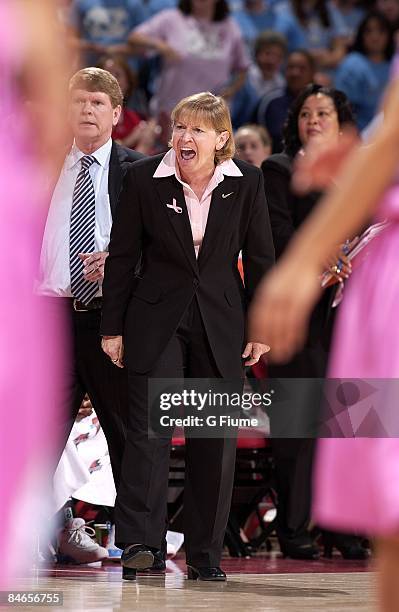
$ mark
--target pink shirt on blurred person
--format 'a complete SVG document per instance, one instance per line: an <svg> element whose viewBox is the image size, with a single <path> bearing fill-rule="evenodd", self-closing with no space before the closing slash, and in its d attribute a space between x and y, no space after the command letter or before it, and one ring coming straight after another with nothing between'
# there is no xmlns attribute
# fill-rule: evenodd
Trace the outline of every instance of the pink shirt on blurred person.
<svg viewBox="0 0 399 612"><path fill-rule="evenodd" d="M197 259L204 238L213 190L224 180L224 175L229 176L243 176L241 171L231 158L217 165L213 174L200 200L189 185L182 180L176 162L176 155L174 150L170 149L165 155L154 173L154 178L161 178L174 175L182 185L191 227L195 252Z"/></svg>

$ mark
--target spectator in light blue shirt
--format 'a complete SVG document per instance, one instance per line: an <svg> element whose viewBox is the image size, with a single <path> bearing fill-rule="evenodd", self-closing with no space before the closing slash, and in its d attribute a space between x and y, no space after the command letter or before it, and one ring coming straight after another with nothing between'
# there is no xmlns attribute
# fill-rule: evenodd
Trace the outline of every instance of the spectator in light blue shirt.
<svg viewBox="0 0 399 612"><path fill-rule="evenodd" d="M129 32L146 18L143 2L139 0L72 0L70 8L69 21L70 27L75 37L82 54L82 63L86 66L96 65L100 55L105 54L111 45L126 43Z"/></svg>
<svg viewBox="0 0 399 612"><path fill-rule="evenodd" d="M276 17L271 0L244 0L242 4L242 8L234 11L232 15L238 24L243 37L250 49L253 47L253 43L259 34L264 31L274 29Z"/></svg>
<svg viewBox="0 0 399 612"><path fill-rule="evenodd" d="M290 52L300 48L304 48L310 51L316 61L318 69L334 69L340 62L346 53L345 34L345 24L337 12L332 11L326 0L292 0L288 3L282 4L276 8L276 16L275 29L285 35L288 43L288 48Z"/></svg>
<svg viewBox="0 0 399 612"><path fill-rule="evenodd" d="M373 118L377 111L382 94L389 78L390 62L394 52L394 44L392 31L386 18L380 13L373 11L366 16L360 25L352 50L342 63L337 72L336 79L336 88L342 90L348 97L355 113L359 129L363 130Z"/></svg>
<svg viewBox="0 0 399 612"><path fill-rule="evenodd" d="M335 15L334 19L342 25L344 29L344 34L350 42L352 44L359 26L365 14L365 10L359 4L358 0L330 0L328 6L331 13Z"/></svg>

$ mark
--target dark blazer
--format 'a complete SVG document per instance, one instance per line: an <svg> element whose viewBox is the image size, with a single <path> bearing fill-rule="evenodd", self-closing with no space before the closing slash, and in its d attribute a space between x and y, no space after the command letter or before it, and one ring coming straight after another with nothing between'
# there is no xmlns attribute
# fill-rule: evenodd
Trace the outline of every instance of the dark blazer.
<svg viewBox="0 0 399 612"><path fill-rule="evenodd" d="M195 256L192 234L182 186L175 177L153 178L154 173L163 156L163 154L134 163L128 170L113 226L103 286L103 300L101 334L106 335L124 335L125 360L129 367L139 373L149 372L176 330L184 312L196 295L214 358L223 377L242 376L241 354L245 339L245 311L259 281L274 262L274 251L261 171L257 168L239 160L234 160L243 174L242 178L226 176L213 192L206 230L198 260ZM237 259L242 249L245 281L244 287L237 268ZM182 210L182 215L165 206L174 200ZM141 254L140 275L133 275Z"/></svg>
<svg viewBox="0 0 399 612"><path fill-rule="evenodd" d="M112 217L114 218L116 211L119 196L121 192L123 180L126 171L131 163L143 158L143 155L128 148L120 145L113 141L112 145L109 165L108 188L110 203Z"/></svg>
<svg viewBox="0 0 399 612"><path fill-rule="evenodd" d="M263 162L262 169L265 182L265 188L277 260L283 252L296 231L317 203L322 194L317 192L310 193L302 197L295 194L291 188L291 182L293 161L285 152L271 156Z"/></svg>
<svg viewBox="0 0 399 612"><path fill-rule="evenodd" d="M323 193L315 192L302 196L296 195L291 188L292 168L293 160L286 153L271 155L262 165L266 196L277 259L281 256L294 234L318 202ZM296 377L324 377L331 337L334 314L331 305L336 289L332 287L323 292L322 296L314 309L310 320L308 337L305 346L288 364L270 367L270 375L275 377L279 376Z"/></svg>

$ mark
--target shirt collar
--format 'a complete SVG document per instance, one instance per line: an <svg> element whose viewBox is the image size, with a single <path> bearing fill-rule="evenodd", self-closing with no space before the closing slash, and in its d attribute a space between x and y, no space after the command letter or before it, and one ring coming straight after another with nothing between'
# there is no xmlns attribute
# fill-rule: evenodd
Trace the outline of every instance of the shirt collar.
<svg viewBox="0 0 399 612"><path fill-rule="evenodd" d="M107 142L91 154L96 160L98 164L105 168L108 166L111 152L112 144L112 140L110 137ZM65 162L65 167L69 170L73 168L86 154L81 151L77 146L75 140Z"/></svg>
<svg viewBox="0 0 399 612"><path fill-rule="evenodd" d="M164 156L157 167L153 176L155 178L161 178L175 175L177 179L181 182L181 180L176 170L176 156L174 150L170 149ZM223 175L239 177L243 176L241 171L231 158L217 165L214 172L223 180Z"/></svg>

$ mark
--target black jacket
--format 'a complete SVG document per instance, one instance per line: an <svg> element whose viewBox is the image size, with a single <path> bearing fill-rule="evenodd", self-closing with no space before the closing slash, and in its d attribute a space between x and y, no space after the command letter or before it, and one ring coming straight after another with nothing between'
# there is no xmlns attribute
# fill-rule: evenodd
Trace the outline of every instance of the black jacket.
<svg viewBox="0 0 399 612"><path fill-rule="evenodd" d="M115 215L119 197L122 187L123 178L127 170L131 163L143 158L143 155L128 148L120 145L113 141L112 145L109 165L108 186L108 191L110 200L111 212L113 219Z"/></svg>
<svg viewBox="0 0 399 612"><path fill-rule="evenodd" d="M265 184L265 188L277 260L283 252L296 231L317 203L322 194L315 192L302 196L296 195L291 188L292 169L293 161L286 153L272 155L262 164L262 168Z"/></svg>
<svg viewBox="0 0 399 612"><path fill-rule="evenodd" d="M125 361L135 372L146 373L152 368L178 326L183 314L193 298L197 298L212 351L222 376L228 377L242 376L241 352L245 339L245 311L259 281L274 262L274 251L261 171L253 166L234 160L244 175L240 177L226 176L213 192L206 230L198 260L195 256L191 229L182 186L175 177L152 178L163 154L134 163L127 173L115 221L113 225L103 287L103 302L101 334L106 335L124 335ZM244 288L237 267L237 259L242 249L245 280ZM166 206L174 200L183 212L179 214ZM140 275L133 274L141 256Z"/></svg>
<svg viewBox="0 0 399 612"><path fill-rule="evenodd" d="M300 226L317 204L322 194L318 192L310 193L304 196L298 196L291 190L292 166L292 159L285 153L271 155L262 165L266 195L269 211L273 237L277 259L281 256L295 233ZM287 364L279 366L273 366L269 368L270 375L274 377L284 376L291 377L323 377L325 373L335 311L331 306L337 287L332 287L325 290L314 309L310 320L307 340L303 349Z"/></svg>

